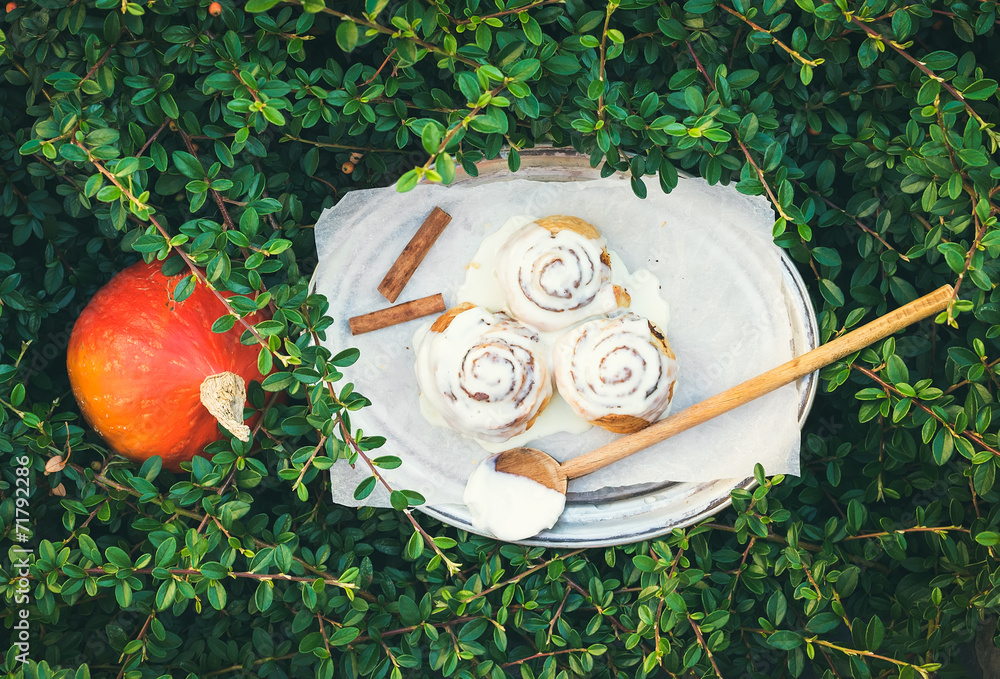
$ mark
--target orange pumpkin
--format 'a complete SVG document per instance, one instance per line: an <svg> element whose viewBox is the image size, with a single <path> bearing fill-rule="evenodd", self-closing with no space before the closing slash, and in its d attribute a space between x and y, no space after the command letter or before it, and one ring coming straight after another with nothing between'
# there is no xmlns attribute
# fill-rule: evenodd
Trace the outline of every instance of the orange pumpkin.
<svg viewBox="0 0 1000 679"><path fill-rule="evenodd" d="M241 324L224 333L211 332L212 323L227 311L225 305L206 286L198 284L188 298L178 303L173 296L175 287L187 272L170 278L162 274L159 263L138 262L118 274L96 293L75 323L68 348L67 365L73 393L87 422L116 452L138 463L159 454L165 469L180 471L180 463L201 453L206 445L223 437L219 423L243 440L248 440L257 415L244 425L243 421L246 382L260 378L257 366L259 347L240 344ZM252 324L265 317L259 313L246 318Z"/></svg>

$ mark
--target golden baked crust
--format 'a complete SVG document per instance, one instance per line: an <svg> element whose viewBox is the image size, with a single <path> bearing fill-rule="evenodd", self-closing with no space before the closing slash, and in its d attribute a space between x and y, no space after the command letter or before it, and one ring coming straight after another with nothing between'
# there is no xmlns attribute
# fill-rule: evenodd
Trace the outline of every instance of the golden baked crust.
<svg viewBox="0 0 1000 679"><path fill-rule="evenodd" d="M563 215L553 215L536 220L536 223L549 231L553 234L563 230L571 230L589 239L594 240L601 238L601 234L594 226L582 219L576 217Z"/></svg>
<svg viewBox="0 0 1000 679"><path fill-rule="evenodd" d="M448 310L437 319L434 322L431 327L431 331L441 333L445 331L454 319L456 317L463 312L474 307L473 303L465 302Z"/></svg>
<svg viewBox="0 0 1000 679"><path fill-rule="evenodd" d="M677 359L664 333L652 322L648 321L650 332L653 339L653 344L663 353L671 359Z"/></svg>
<svg viewBox="0 0 1000 679"><path fill-rule="evenodd" d="M631 298L627 291L622 287L618 285L614 285L613 288L618 308L626 308L630 306Z"/></svg>
<svg viewBox="0 0 1000 679"><path fill-rule="evenodd" d="M650 422L636 416L612 414L591 421L591 423L604 429L611 432L625 434L634 433L650 425Z"/></svg>
<svg viewBox="0 0 1000 679"><path fill-rule="evenodd" d="M526 431L530 429L534 424L537 419L542 413L548 405L551 398L551 394L546 396L538 410L527 422Z"/></svg>

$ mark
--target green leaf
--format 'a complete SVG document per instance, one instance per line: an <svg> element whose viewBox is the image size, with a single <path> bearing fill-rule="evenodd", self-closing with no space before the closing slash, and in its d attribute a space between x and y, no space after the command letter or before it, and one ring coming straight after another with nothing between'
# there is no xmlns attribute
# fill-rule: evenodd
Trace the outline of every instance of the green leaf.
<svg viewBox="0 0 1000 679"><path fill-rule="evenodd" d="M336 41L341 50L349 53L356 47L359 33L357 25L353 21L345 20L340 22L336 30Z"/></svg>
<svg viewBox="0 0 1000 679"><path fill-rule="evenodd" d="M262 581L258 585L254 595L254 603L260 612L266 612L270 607L274 598L274 584L270 581Z"/></svg>
<svg viewBox="0 0 1000 679"><path fill-rule="evenodd" d="M192 179L204 179L206 175L205 171L199 160L189 153L184 151L175 151L172 156L173 163L182 174Z"/></svg>
<svg viewBox="0 0 1000 679"><path fill-rule="evenodd" d="M289 372L281 372L280 371L271 374L263 380L261 387L266 391L281 391L287 388L296 382L293 374Z"/></svg>
<svg viewBox="0 0 1000 679"><path fill-rule="evenodd" d="M886 371L890 381L894 383L905 383L909 381L909 374L905 364L899 356L893 354L888 357L886 364Z"/></svg>
<svg viewBox="0 0 1000 679"><path fill-rule="evenodd" d="M944 429L940 429L934 438L932 444L932 453L935 461L939 466L945 464L950 458L954 449L954 440L951 433Z"/></svg>
<svg viewBox="0 0 1000 679"><path fill-rule="evenodd" d="M802 645L804 641L801 635L795 632L789 631L778 631L768 636L767 641L768 645L781 650L791 650L797 648Z"/></svg>
<svg viewBox="0 0 1000 679"><path fill-rule="evenodd" d="M217 562L210 562L212 561L201 564L199 569L204 576L210 579L217 580L224 578L228 574L229 570Z"/></svg>
<svg viewBox="0 0 1000 679"><path fill-rule="evenodd" d="M829 279L822 279L819 281L820 291L823 297L831 306L838 307L843 306L844 302L844 297L839 287Z"/></svg>
<svg viewBox="0 0 1000 679"><path fill-rule="evenodd" d="M127 553L117 546L110 546L105 551L105 555L108 561L109 562L120 568L131 568L133 564Z"/></svg>
<svg viewBox="0 0 1000 679"><path fill-rule="evenodd" d="M873 65L877 59L880 51L877 49L876 42L873 38L869 37L864 40L858 51L858 61L862 68L867 68Z"/></svg>
<svg viewBox="0 0 1000 679"><path fill-rule="evenodd" d="M1000 533L992 531L981 531L975 535L975 541L984 546L991 547L1000 544Z"/></svg>
<svg viewBox="0 0 1000 679"><path fill-rule="evenodd" d="M397 191L401 193L407 192L413 189L419 181L420 177L416 170L409 170L401 176L396 185Z"/></svg>
<svg viewBox="0 0 1000 679"><path fill-rule="evenodd" d="M363 480L356 488L353 495L355 500L362 500L368 497L374 489L377 482L376 477L372 476Z"/></svg>
<svg viewBox="0 0 1000 679"><path fill-rule="evenodd" d="M175 302L182 302L190 296L194 291L196 287L196 279L193 273L181 279L176 285L173 292L173 298Z"/></svg>
<svg viewBox="0 0 1000 679"><path fill-rule="evenodd" d="M381 456L373 459L372 463L377 466L386 469L393 469L398 468L402 464L400 459L395 456Z"/></svg>
<svg viewBox="0 0 1000 679"><path fill-rule="evenodd" d="M283 115L278 109L268 105L265 105L261 110L261 112L266 119L273 124L281 126L287 124Z"/></svg>
<svg viewBox="0 0 1000 679"><path fill-rule="evenodd" d="M981 79L972 83L962 90L963 96L968 99L979 100L985 100L991 97L997 91L998 85L997 81L990 79Z"/></svg>
<svg viewBox="0 0 1000 679"><path fill-rule="evenodd" d="M284 324L278 321L272 320L267 320L257 323L254 327L261 336L266 337L279 334L284 330Z"/></svg>
<svg viewBox="0 0 1000 679"><path fill-rule="evenodd" d="M360 630L352 627L343 627L332 634L329 638L329 644L334 647L345 645L355 640L360 634Z"/></svg>
<svg viewBox="0 0 1000 679"><path fill-rule="evenodd" d="M400 511L407 509L408 505L408 501L405 495L399 491L393 490L390 494L390 503L395 510Z"/></svg>
<svg viewBox="0 0 1000 679"><path fill-rule="evenodd" d="M433 121L424 126L421 136L422 143L424 148L427 153L433 155L437 153L441 141L443 128L440 125Z"/></svg>
<svg viewBox="0 0 1000 679"><path fill-rule="evenodd" d="M687 0L684 5L684 10L692 14L706 14L714 9L716 5L715 0Z"/></svg>
<svg viewBox="0 0 1000 679"><path fill-rule="evenodd" d="M575 57L569 56L554 56L544 62L546 68L551 72L558 75L571 75L580 70L580 63Z"/></svg>
<svg viewBox="0 0 1000 679"><path fill-rule="evenodd" d="M424 547L424 541L422 535L418 532L413 532L406 546L406 555L412 560L416 560L423 553Z"/></svg>
<svg viewBox="0 0 1000 679"><path fill-rule="evenodd" d="M877 651L882 644L885 637L885 628L878 616L873 616L866 629L865 634L865 639L866 649L872 651Z"/></svg>
<svg viewBox="0 0 1000 679"><path fill-rule="evenodd" d="M521 161L520 155L516 148L511 148L508 155L508 168L511 172L515 172L520 168Z"/></svg>
<svg viewBox="0 0 1000 679"><path fill-rule="evenodd" d="M255 13L264 12L279 4L283 0L248 0L245 6L245 10L248 12Z"/></svg>
<svg viewBox="0 0 1000 679"><path fill-rule="evenodd" d="M806 629L810 632L817 634L823 634L831 631L837 628L841 622L841 618L833 612L824 612L810 618L806 625Z"/></svg>

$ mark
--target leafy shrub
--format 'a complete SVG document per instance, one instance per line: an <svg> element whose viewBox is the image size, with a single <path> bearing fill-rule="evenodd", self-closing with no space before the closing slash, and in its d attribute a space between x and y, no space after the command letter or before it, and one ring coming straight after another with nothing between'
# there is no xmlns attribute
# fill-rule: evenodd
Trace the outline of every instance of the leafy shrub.
<svg viewBox="0 0 1000 679"><path fill-rule="evenodd" d="M32 527L33 562L25 573L12 546L0 585L8 605L1 617L18 640L21 611L30 611L30 652L13 645L2 669L37 677L285 676L577 676L871 677L964 676L956 650L999 605L996 406L999 321L997 206L997 3L795 0L734 1L422 0L204 2L200 0L17 0L6 7L0 40L0 461L0 514L6 538ZM816 300L824 341L946 282L957 286L956 301L942 317L829 368L805 434L803 477L767 480L714 520L648 542L601 550L550 551L495 543L413 515L414 494L394 493L399 512L332 506L325 471L337 456L371 462L379 438L356 438L347 414L368 402L349 385L352 350L334 356L311 345L330 323L323 299L307 295L306 279L315 265L309 227L321 210L355 187L443 179L509 147L508 164L517 169L521 150L542 142L575 147L605 172L629 172L636 195L672 188L680 170L770 198L778 214L773 237L799 262ZM269 291L277 323L243 332L246 343L260 342L260 367L279 369L249 395L267 413L253 443L221 441L182 475L112 457L78 416L62 365L71 322L98 286L140 255L187 276L178 293L208 282L244 295Z"/></svg>

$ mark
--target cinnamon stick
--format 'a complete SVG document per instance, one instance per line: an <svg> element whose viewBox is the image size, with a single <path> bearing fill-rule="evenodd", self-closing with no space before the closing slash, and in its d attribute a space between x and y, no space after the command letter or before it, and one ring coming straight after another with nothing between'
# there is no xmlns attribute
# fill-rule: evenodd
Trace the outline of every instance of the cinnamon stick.
<svg viewBox="0 0 1000 679"><path fill-rule="evenodd" d="M353 336L377 330L433 314L443 312L446 308L442 294L433 295L379 310L374 312L350 318L349 323Z"/></svg>
<svg viewBox="0 0 1000 679"><path fill-rule="evenodd" d="M379 285L377 290L390 302L395 302L401 292L419 265L444 229L451 220L451 216L436 206L409 242L394 263Z"/></svg>

